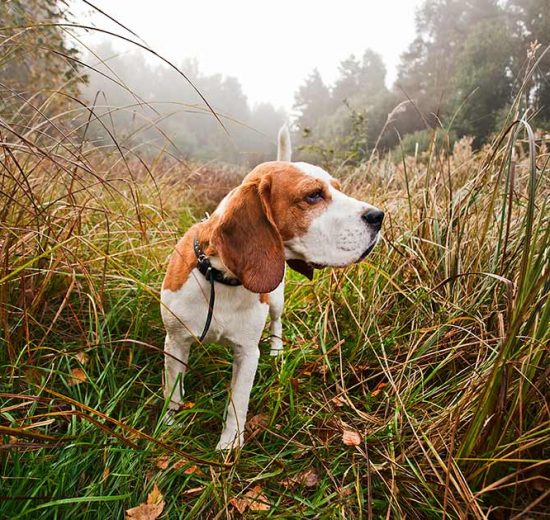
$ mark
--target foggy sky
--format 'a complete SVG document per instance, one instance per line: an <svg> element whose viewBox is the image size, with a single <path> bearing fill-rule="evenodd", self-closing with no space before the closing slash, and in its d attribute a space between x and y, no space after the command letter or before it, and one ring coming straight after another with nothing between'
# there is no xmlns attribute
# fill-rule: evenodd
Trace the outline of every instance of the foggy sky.
<svg viewBox="0 0 550 520"><path fill-rule="evenodd" d="M393 82L400 55L414 38L414 13L421 0L340 0L336 2L305 0L279 0L275 2L244 0L223 1L139 0L91 0L94 4L137 33L145 42L162 55L178 64L186 57L197 57L202 72L207 74L220 73L238 77L251 104L267 100L290 111L295 91L314 67L318 67L325 81L330 84L337 75L338 63L352 53L359 57L367 46L381 54L388 68L388 85ZM94 13L80 0L72 0L71 9L77 21L128 35L100 14ZM82 41L91 45L105 36L85 34ZM112 40L117 50L127 49L124 45Z"/></svg>

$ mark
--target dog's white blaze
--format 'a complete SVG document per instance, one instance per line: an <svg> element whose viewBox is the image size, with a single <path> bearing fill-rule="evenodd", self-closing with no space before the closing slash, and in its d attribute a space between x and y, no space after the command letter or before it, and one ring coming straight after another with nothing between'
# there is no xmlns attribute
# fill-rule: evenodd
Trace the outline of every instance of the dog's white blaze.
<svg viewBox="0 0 550 520"><path fill-rule="evenodd" d="M326 185L332 198L326 210L312 220L307 232L286 242L285 246L291 257L302 259L310 263L336 267L348 265L359 260L364 252L378 240L378 233L365 223L361 217L368 209L375 209L371 205L348 196L333 187L331 183L333 179L328 173L321 168L307 163L293 163L305 174L323 181Z"/></svg>

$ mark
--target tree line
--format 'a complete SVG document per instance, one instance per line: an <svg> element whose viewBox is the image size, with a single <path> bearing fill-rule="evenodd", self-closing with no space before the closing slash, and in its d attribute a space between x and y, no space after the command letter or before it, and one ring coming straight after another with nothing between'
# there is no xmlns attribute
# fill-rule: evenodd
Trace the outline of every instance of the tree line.
<svg viewBox="0 0 550 520"><path fill-rule="evenodd" d="M337 79L332 85L327 85L315 68L295 94L293 126L302 157L324 155L360 161L376 150L383 152L399 146L405 150L427 143L439 128L452 139L471 134L475 146L483 145L504 122L517 93L521 91L520 112L527 115L536 127L550 129L550 49L550 0L425 0L416 13L416 36L402 56L395 83L388 88L385 65L380 55L368 48L361 57L350 56L341 62ZM68 2L57 0L15 0L0 3L2 54L0 61L0 112L5 123L18 126L21 131L32 126L38 114L75 114L73 125L98 147L117 144L154 153L166 150L178 156L253 164L275 157L275 135L289 115L267 103L251 106L237 78L218 74L203 74L197 61L189 58L177 65L213 107L226 129L222 128L191 85L176 70L152 60L136 50L116 51L108 40L92 48L82 49L71 43L61 23L71 19ZM43 134L56 134L57 126L52 124Z"/></svg>
<svg viewBox="0 0 550 520"><path fill-rule="evenodd" d="M519 112L531 118L533 125L545 129L550 129L550 50L545 51L550 43L550 0L426 0L417 11L415 38L401 58L396 81L391 89L386 86L386 69L381 56L368 48L360 59L352 55L341 62L338 77L333 85L326 85L316 68L297 91L295 103L296 122L302 147L311 153L340 154L350 159L360 160L371 153L374 148L383 151L397 146L408 147L426 144L435 131L442 128L451 138L473 135L475 147L485 143L506 119L516 95L525 81ZM528 68L533 68L534 73L527 77Z"/></svg>

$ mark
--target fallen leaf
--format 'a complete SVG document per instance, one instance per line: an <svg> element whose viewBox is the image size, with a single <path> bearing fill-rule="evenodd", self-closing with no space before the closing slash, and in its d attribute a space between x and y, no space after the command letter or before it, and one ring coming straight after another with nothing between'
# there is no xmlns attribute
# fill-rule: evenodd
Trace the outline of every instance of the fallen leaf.
<svg viewBox="0 0 550 520"><path fill-rule="evenodd" d="M293 477L289 477L281 481L281 484L286 488L292 488L298 485L303 485L306 487L314 487L318 484L319 478L317 473L313 467L304 471Z"/></svg>
<svg viewBox="0 0 550 520"><path fill-rule="evenodd" d="M353 492L353 488L351 487L344 487L338 489L338 492L341 497L345 497L350 496Z"/></svg>
<svg viewBox="0 0 550 520"><path fill-rule="evenodd" d="M240 498L234 497L229 500L229 503L234 506L241 515L247 508L253 511L265 511L270 510L271 506L260 485L257 485L246 492L244 496Z"/></svg>
<svg viewBox="0 0 550 520"><path fill-rule="evenodd" d="M195 465L190 465L189 467L185 468L183 472L188 475L191 474L196 474L201 476L205 476L204 472L197 466ZM186 459L182 459L173 464L173 469L176 470L180 469L184 466L189 464L189 461L185 460Z"/></svg>
<svg viewBox="0 0 550 520"><path fill-rule="evenodd" d="M181 410L190 409L194 407L195 405L195 403L190 401L185 401L187 402L182 403L179 408Z"/></svg>
<svg viewBox="0 0 550 520"><path fill-rule="evenodd" d="M154 483L153 489L148 495L147 500L147 504L150 505L155 505L162 504L162 507L164 507L164 498L157 485L155 484Z"/></svg>
<svg viewBox="0 0 550 520"><path fill-rule="evenodd" d="M244 495L249 501L249 509L253 511L266 511L270 509L270 504L266 496L261 492L263 491L260 485L256 485Z"/></svg>
<svg viewBox="0 0 550 520"><path fill-rule="evenodd" d="M168 468L170 459L168 455L163 455L159 457L156 460L155 464L157 468L164 470Z"/></svg>
<svg viewBox="0 0 550 520"><path fill-rule="evenodd" d="M165 504L164 498L156 484L155 484L152 491L148 495L146 504L142 504L136 507L126 510L126 520L155 520L162 514Z"/></svg>
<svg viewBox="0 0 550 520"><path fill-rule="evenodd" d="M350 446L357 446L361 444L361 438L360 434L356 431L346 430L344 430L342 436L342 440L345 445Z"/></svg>
<svg viewBox="0 0 550 520"><path fill-rule="evenodd" d="M174 469L178 470L179 469L189 463L188 462L186 459L181 459L174 463L173 468Z"/></svg>
<svg viewBox="0 0 550 520"><path fill-rule="evenodd" d="M109 467L105 467L102 474L103 480L106 480L109 476L110 475L110 471Z"/></svg>
<svg viewBox="0 0 550 520"><path fill-rule="evenodd" d="M76 360L82 364L82 365L86 365L89 361L89 357L84 351L80 351L74 356Z"/></svg>
<svg viewBox="0 0 550 520"><path fill-rule="evenodd" d="M248 507L248 503L246 499L244 498L238 498L234 497L229 500L230 504L242 515L247 508Z"/></svg>
<svg viewBox="0 0 550 520"><path fill-rule="evenodd" d="M199 468L195 465L192 465L184 470L184 473L188 475L191 474L196 474L202 476L204 476L204 472Z"/></svg>
<svg viewBox="0 0 550 520"><path fill-rule="evenodd" d="M68 384L69 386L73 386L86 382L87 378L86 373L80 368L73 368L71 371L71 376L69 379Z"/></svg>
<svg viewBox="0 0 550 520"><path fill-rule="evenodd" d="M306 487L315 487L318 483L319 479L318 475L314 469L310 468L311 469L307 470L300 475L301 483Z"/></svg>
<svg viewBox="0 0 550 520"><path fill-rule="evenodd" d="M371 395L374 397L376 397L387 385L388 384L383 382L378 384L374 391L372 391Z"/></svg>
<svg viewBox="0 0 550 520"><path fill-rule="evenodd" d="M338 395L329 400L337 407L341 407L345 405L346 404L346 400L344 398L339 395Z"/></svg>
<svg viewBox="0 0 550 520"><path fill-rule="evenodd" d="M248 420L245 426L246 432L246 440L248 441L254 438L260 433L265 430L269 419L268 415L264 413L261 413L254 416Z"/></svg>

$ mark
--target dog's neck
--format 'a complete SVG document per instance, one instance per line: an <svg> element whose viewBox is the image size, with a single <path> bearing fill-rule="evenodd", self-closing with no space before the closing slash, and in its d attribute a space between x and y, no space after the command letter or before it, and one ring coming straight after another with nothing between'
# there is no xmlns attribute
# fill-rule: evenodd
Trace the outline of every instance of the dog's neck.
<svg viewBox="0 0 550 520"><path fill-rule="evenodd" d="M212 267L223 273L226 278L238 278L223 262L216 248L212 243L211 237L215 226L217 225L217 215L214 214L199 224L198 229L197 238L204 253L208 258Z"/></svg>

